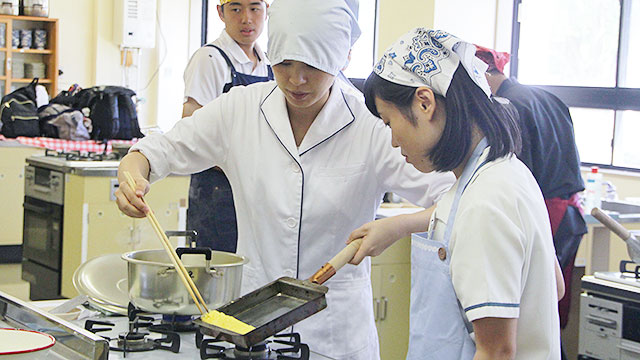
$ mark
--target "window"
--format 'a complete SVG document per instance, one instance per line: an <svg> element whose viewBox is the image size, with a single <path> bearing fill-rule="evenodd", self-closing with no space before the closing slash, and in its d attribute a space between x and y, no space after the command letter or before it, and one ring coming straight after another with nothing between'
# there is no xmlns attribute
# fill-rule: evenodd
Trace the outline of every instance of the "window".
<svg viewBox="0 0 640 360"><path fill-rule="evenodd" d="M557 95L569 106L574 124L577 145L583 163L611 167L640 169L640 142L634 139L640 128L640 69L636 64L640 63L640 1L627 0L514 0L514 16L512 50L511 74L524 84L537 85Z"/></svg>
<svg viewBox="0 0 640 360"><path fill-rule="evenodd" d="M377 0L361 0L359 3L359 12L358 16L362 34L354 46L352 50L350 63L345 71L345 75L350 78L366 78L371 73L375 59L375 54L377 10ZM224 28L224 23L219 19L216 6L220 2L212 0L203 0L203 10L206 16L203 16L203 22L202 35L203 33L202 44L203 45L214 40L220 35ZM258 40L258 43L265 53L267 48L267 35L268 31L266 23L265 28L262 34Z"/></svg>

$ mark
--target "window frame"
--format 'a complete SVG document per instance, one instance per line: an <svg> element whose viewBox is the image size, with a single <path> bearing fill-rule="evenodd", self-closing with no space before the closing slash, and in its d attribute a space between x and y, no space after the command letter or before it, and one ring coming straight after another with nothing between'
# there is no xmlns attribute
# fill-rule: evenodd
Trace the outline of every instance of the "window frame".
<svg viewBox="0 0 640 360"><path fill-rule="evenodd" d="M626 59L630 42L631 12L631 4L633 0L620 0L620 15L615 87L552 86L532 84L557 96L569 107L575 107L595 109L606 109L614 111L614 128L611 146L612 150L609 164L603 164L582 162L582 166L597 166L601 168L627 171L640 172L640 168L631 168L612 165L615 151L616 131L621 116L620 111L629 110L640 111L640 88L620 87L621 80L626 76L627 66ZM513 0L510 76L518 79L518 51L520 43L520 35L519 10L522 0Z"/></svg>

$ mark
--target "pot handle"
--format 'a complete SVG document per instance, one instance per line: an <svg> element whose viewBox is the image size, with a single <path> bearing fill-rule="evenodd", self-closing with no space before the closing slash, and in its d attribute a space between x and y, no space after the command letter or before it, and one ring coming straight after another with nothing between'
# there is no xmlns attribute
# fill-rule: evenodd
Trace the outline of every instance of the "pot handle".
<svg viewBox="0 0 640 360"><path fill-rule="evenodd" d="M197 231L193 230L187 230L185 231L164 231L168 238L169 237L184 236L190 238L188 245L191 249L196 247L196 242L198 234Z"/></svg>
<svg viewBox="0 0 640 360"><path fill-rule="evenodd" d="M209 261L212 259L212 252L210 248L206 247L201 247L189 248L181 247L176 249L176 253L180 259L182 259L182 255L185 254L200 254L205 255L206 260Z"/></svg>

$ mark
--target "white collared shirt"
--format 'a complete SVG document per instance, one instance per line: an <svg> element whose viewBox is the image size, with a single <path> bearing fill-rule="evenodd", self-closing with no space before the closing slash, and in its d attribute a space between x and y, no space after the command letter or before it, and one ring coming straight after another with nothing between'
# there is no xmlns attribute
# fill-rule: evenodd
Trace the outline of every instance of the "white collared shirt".
<svg viewBox="0 0 640 360"><path fill-rule="evenodd" d="M231 74L229 66L216 48L208 46L203 46L196 51L191 58L183 74L185 85L184 100L190 97L203 106L222 94L224 85L231 82ZM256 42L255 51L258 56L259 60L255 68L253 63L239 46L224 29L220 36L214 41L210 43L222 49L230 59L237 72L257 76L267 76L268 72L267 68L268 62L264 53Z"/></svg>
<svg viewBox="0 0 640 360"><path fill-rule="evenodd" d="M560 359L560 333L554 265L555 253L549 220L543 197L535 179L526 166L514 156L497 159L486 164L477 171L461 197L449 243L451 276L456 295L469 321L490 317L503 318L517 318L516 360L543 359ZM439 201L432 220L435 224L434 237L442 241L458 182ZM487 148L475 165L477 167L487 158L490 148Z"/></svg>

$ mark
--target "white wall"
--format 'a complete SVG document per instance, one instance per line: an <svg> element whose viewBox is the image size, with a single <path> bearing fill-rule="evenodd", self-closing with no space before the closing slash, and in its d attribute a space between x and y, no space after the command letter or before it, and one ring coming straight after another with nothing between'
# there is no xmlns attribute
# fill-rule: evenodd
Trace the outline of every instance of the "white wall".
<svg viewBox="0 0 640 360"><path fill-rule="evenodd" d="M119 46L113 42L113 0L50 0L50 16L59 19L59 67L64 73L59 79L59 90L67 89L71 84L76 83L83 87L89 87L97 85L123 85L122 81L123 77ZM139 89L135 89L142 101L139 106L140 125L144 128L160 125L165 131L180 119L183 87L182 72L188 60L189 54L190 16L191 0L157 0L158 27L156 29L156 48L141 50L138 79Z"/></svg>
<svg viewBox="0 0 640 360"><path fill-rule="evenodd" d="M379 0L378 19L378 31L377 56L380 57L388 47L394 43L396 39L415 27L433 27L434 21L434 0L405 0L401 1L395 0Z"/></svg>
<svg viewBox="0 0 640 360"><path fill-rule="evenodd" d="M435 0L434 15L434 27L448 32L468 42L503 51L510 51L512 8L513 0Z"/></svg>

